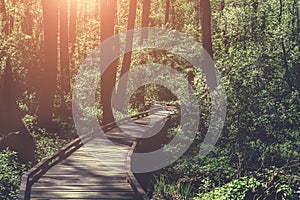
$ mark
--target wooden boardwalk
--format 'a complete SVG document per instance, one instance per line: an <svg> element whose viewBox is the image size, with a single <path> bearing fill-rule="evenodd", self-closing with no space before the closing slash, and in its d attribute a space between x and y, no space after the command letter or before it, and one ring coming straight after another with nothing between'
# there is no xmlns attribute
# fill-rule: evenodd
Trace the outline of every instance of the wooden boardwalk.
<svg viewBox="0 0 300 200"><path fill-rule="evenodd" d="M167 119L169 112L165 111L158 111L153 114L137 119L133 123L125 122L120 127L109 130L106 134L113 143L109 146L102 139L96 138L91 140L88 144L88 150L84 145L75 150L65 159L52 166L30 185L27 178L27 187L21 186L20 199L24 199L25 190L31 189L30 195L30 199L121 199L147 199L145 192L141 188L130 170L130 156L135 148L136 142L133 136L125 135L122 130L126 130L127 134L133 132L133 135L145 134L145 130L159 122ZM90 148L94 145L95 148Z"/></svg>

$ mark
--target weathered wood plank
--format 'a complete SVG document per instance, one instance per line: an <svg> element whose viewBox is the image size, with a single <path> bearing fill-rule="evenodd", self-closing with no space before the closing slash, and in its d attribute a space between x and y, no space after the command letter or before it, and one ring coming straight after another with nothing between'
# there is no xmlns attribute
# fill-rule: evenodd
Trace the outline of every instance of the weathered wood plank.
<svg viewBox="0 0 300 200"><path fill-rule="evenodd" d="M115 198L122 199L132 199L137 197L133 191L128 192L120 191L112 191L114 192L108 191L42 191L40 192L34 191L30 194L32 198L41 198L39 197L46 198L54 199L63 198L70 198L68 199L75 198L85 198L83 199L90 198L99 198L99 197L107 199Z"/></svg>
<svg viewBox="0 0 300 200"><path fill-rule="evenodd" d="M56 181L57 180L62 180L60 179L69 180L80 180L84 181L85 179L92 180L100 180L98 179L105 180L107 179L112 180L127 180L124 177L125 174L116 174L119 176L116 176L108 174L105 175L101 174L89 174L91 175L77 174L61 175L45 174L47 175L43 176L43 179L47 179L49 180L51 179Z"/></svg>
<svg viewBox="0 0 300 200"><path fill-rule="evenodd" d="M91 199L104 200L124 200L122 199L127 200L141 200L140 198L134 197L130 197L132 196L128 197L124 196L122 198L116 197L112 197L106 198L108 197L103 197L99 196L101 197L87 197L83 198L77 197L68 198L70 197L63 198L65 197L53 197L55 198L43 197L31 198L31 200L47 200L51 199L56 200L66 200L64 199L73 200L87 200Z"/></svg>
<svg viewBox="0 0 300 200"><path fill-rule="evenodd" d="M57 176L64 175L80 175L85 176L98 175L115 176L124 176L125 174L120 172L116 172L111 170L100 171L100 170L95 168L96 170L91 172L86 170L81 170L83 171L77 170L75 170L71 168L58 168L58 170L56 171L51 172L51 175Z"/></svg>
<svg viewBox="0 0 300 200"><path fill-rule="evenodd" d="M75 183L64 181L58 182L54 182L40 181L42 182L37 182L37 188L42 187L53 187L59 185L68 185L82 187L93 185L109 185L107 186L119 184L128 185L128 182L126 181L99 181L81 182L73 182ZM35 186L31 189L34 190L35 190Z"/></svg>
<svg viewBox="0 0 300 200"><path fill-rule="evenodd" d="M67 200L65 199L72 200L87 200L91 199L104 200L120 200L120 198L117 197L117 198L110 197L109 199L108 198L94 197L76 198L56 198L58 197L53 198L45 197L47 198L39 197L37 198L31 198L31 200L47 200L51 199L56 200ZM129 198L123 197L121 200L123 199L126 200L139 200L141 199L134 197L136 198L128 197Z"/></svg>
<svg viewBox="0 0 300 200"><path fill-rule="evenodd" d="M55 185L50 188L49 187L40 185L35 187L34 189L37 191L54 190L66 190L84 191L82 190L89 191L101 191L105 190L109 191L116 190L121 191L125 190L128 191L132 191L132 189L130 185L122 183L106 183L108 184L98 185L70 185Z"/></svg>
<svg viewBox="0 0 300 200"><path fill-rule="evenodd" d="M57 184L61 185L72 184L76 184L81 185L85 183L88 184L101 184L112 183L123 182L125 185L126 183L126 179L123 177L115 177L114 179L110 178L103 178L99 179L95 178L75 178L63 179L59 179L49 178L45 177L37 182L35 185L42 183L48 183L52 185L56 185Z"/></svg>

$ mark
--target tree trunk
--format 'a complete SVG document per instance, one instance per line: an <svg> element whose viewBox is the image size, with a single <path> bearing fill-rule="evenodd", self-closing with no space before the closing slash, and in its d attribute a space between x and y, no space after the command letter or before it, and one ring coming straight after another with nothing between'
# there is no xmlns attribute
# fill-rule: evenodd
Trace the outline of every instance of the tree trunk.
<svg viewBox="0 0 300 200"><path fill-rule="evenodd" d="M195 1L194 4L195 13L195 17L194 24L196 27L201 26L201 13L199 7L200 9L200 1Z"/></svg>
<svg viewBox="0 0 300 200"><path fill-rule="evenodd" d="M258 8L258 4L259 6L258 0L252 0L252 9L253 7L254 16L251 21L252 34L252 38L255 43L257 40L257 25L258 19L257 21Z"/></svg>
<svg viewBox="0 0 300 200"><path fill-rule="evenodd" d="M203 73L207 73L206 75L207 79L206 80L208 87L213 90L216 88L217 84L216 74L213 61L212 62L213 56L212 40L211 35L211 8L210 1L208 0L200 0L201 23L202 33L202 41L203 47L207 52L210 55L211 59L206 58L205 63L210 70Z"/></svg>
<svg viewBox="0 0 300 200"><path fill-rule="evenodd" d="M9 14L9 33L12 33L14 29L15 19L14 20L15 14L15 10L14 10L10 13ZM13 1L11 2L13 7L15 7L15 2L16 4L15 0L11 0Z"/></svg>
<svg viewBox="0 0 300 200"><path fill-rule="evenodd" d="M71 114L71 105L69 105L65 96L70 95L71 91L70 90L70 78L69 59L69 55L68 34L68 1L66 0L61 0L60 3L60 56L61 76L61 106L61 114L66 117L70 116Z"/></svg>
<svg viewBox="0 0 300 200"><path fill-rule="evenodd" d="M287 55L288 57L285 45L284 37L281 37L280 40L281 40L280 42L282 50L282 59L284 64L285 70L285 78L288 85L291 91L293 90L293 84L291 82L291 75L289 69L288 60ZM280 0L280 5L279 22L279 26L284 26L282 25L282 21L283 15L284 5L282 0Z"/></svg>
<svg viewBox="0 0 300 200"><path fill-rule="evenodd" d="M77 14L77 0L71 0L70 11L70 20L69 31L69 35L70 43L73 44L76 42L76 30Z"/></svg>
<svg viewBox="0 0 300 200"><path fill-rule="evenodd" d="M113 62L105 71L101 78L101 100L103 108L103 119L102 124L106 124L114 121L114 119L111 106L111 100L112 92L115 86L116 80L116 75L117 67L116 62ZM102 0L101 3L101 42L105 41L105 40L114 35L115 19L117 3L116 0ZM115 51L113 46L109 47L111 48L105 49L101 49L101 53L107 53Z"/></svg>
<svg viewBox="0 0 300 200"><path fill-rule="evenodd" d="M200 0L200 6L201 18L202 36L202 41L204 49L208 52L209 55L213 58L212 40L211 37L211 8L210 1L208 0Z"/></svg>
<svg viewBox="0 0 300 200"><path fill-rule="evenodd" d="M127 77L124 77L123 76L127 73L130 69L132 54L133 36L133 34L127 34L126 37L126 44L125 49L130 50L130 52L126 53L124 56L121 70L120 77L124 79L124 83L123 81L121 86L120 84L118 87L118 93L119 97L122 97L126 95L127 79ZM137 2L137 0L131 0L130 3L129 14L128 19L128 23L127 30L135 29L134 28L136 16Z"/></svg>
<svg viewBox="0 0 300 200"><path fill-rule="evenodd" d="M17 86L13 73L10 58L9 55L6 59L6 63L4 71L4 74L2 75L2 79L0 83L0 135L6 135L10 132L21 130L23 127L19 110L16 102L17 98Z"/></svg>
<svg viewBox="0 0 300 200"><path fill-rule="evenodd" d="M166 0L166 4L165 19L165 23L166 25L169 21L170 11L170 0Z"/></svg>
<svg viewBox="0 0 300 200"><path fill-rule="evenodd" d="M300 19L299 10L300 8L296 6L299 5L298 0L295 0L295 6L296 14L295 18L297 19L297 23L296 23L297 25L295 33L296 31L296 33L300 33ZM300 38L299 34L296 34L296 36L298 43L298 49L300 49Z"/></svg>
<svg viewBox="0 0 300 200"><path fill-rule="evenodd" d="M69 41L71 45L71 54L72 56L75 50L76 36L77 13L77 0L71 0L70 7L70 16L69 33Z"/></svg>
<svg viewBox="0 0 300 200"><path fill-rule="evenodd" d="M144 0L143 3L142 23L142 27L149 27L150 23L150 18L151 4L151 0ZM145 86L143 86L139 88L139 92L137 94L137 104L145 105L145 93L146 89ZM148 31L146 31L142 33L141 43L142 42L148 38ZM146 64L146 60L141 60L141 64Z"/></svg>
<svg viewBox="0 0 300 200"><path fill-rule="evenodd" d="M84 12L83 10L84 14L84 23L87 23L88 15L88 2L86 1L81 2L83 3L83 8Z"/></svg>
<svg viewBox="0 0 300 200"><path fill-rule="evenodd" d="M38 95L39 100L38 119L39 126L52 130L53 129L52 118L53 111L54 105L53 107L55 93L57 86L57 67L58 61L57 63L58 54L57 50L58 40L58 0L53 0L49 1L47 0L43 0L42 3L43 8L44 26L44 47L45 63L41 74L40 87Z"/></svg>
<svg viewBox="0 0 300 200"><path fill-rule="evenodd" d="M142 27L148 27L149 25L150 7L151 9L151 0L143 0L143 6L142 21ZM142 33L142 37L141 42L146 39L148 38L148 33L147 31Z"/></svg>
<svg viewBox="0 0 300 200"><path fill-rule="evenodd" d="M95 0L95 4L94 17L97 21L98 20L100 15L100 0Z"/></svg>
<svg viewBox="0 0 300 200"><path fill-rule="evenodd" d="M23 33L28 35L32 35L33 22L32 18L33 16L31 15L30 8L29 9L26 5L24 8L25 9L24 14L26 17L23 18L21 24L22 31ZM23 2L24 6L27 2L27 0L22 0L22 4Z"/></svg>
<svg viewBox="0 0 300 200"><path fill-rule="evenodd" d="M171 0L170 7L171 22L174 27L176 23L176 10L174 2L174 0Z"/></svg>
<svg viewBox="0 0 300 200"><path fill-rule="evenodd" d="M9 29L8 18L6 8L5 2L6 1L2 0L0 2L0 6L1 18L3 30L1 31L4 32L5 35L8 35L9 33Z"/></svg>

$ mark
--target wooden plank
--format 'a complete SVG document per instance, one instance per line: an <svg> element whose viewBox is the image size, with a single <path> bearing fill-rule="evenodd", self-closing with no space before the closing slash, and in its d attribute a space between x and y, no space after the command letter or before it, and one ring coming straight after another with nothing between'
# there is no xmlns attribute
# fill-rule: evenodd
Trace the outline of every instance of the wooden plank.
<svg viewBox="0 0 300 200"><path fill-rule="evenodd" d="M78 169L87 169L87 170L89 169L93 170L91 169L97 170L97 166L99 169L99 167L101 168L103 167L104 169L100 171L114 170L111 168L117 167L121 167L126 168L126 162L124 161L120 162L106 162L105 164L105 162L101 165L93 165L93 163L92 162L88 162L84 164L81 165L83 165L82 167L78 167ZM64 167L71 167L76 168L76 165L72 164L68 165L61 166ZM89 167L90 165L90 168Z"/></svg>
<svg viewBox="0 0 300 200"><path fill-rule="evenodd" d="M125 160L125 158L122 158L122 160L116 160L118 159L114 160L112 157L111 160L106 160L109 158L103 158L102 162L98 160L91 160L87 159L86 161L83 157L82 159L78 158L76 160L76 158L73 160L74 159L70 160L66 160L62 163L60 164L63 165L70 165L74 164L79 166L83 165L84 166L99 166L103 165L103 164L108 162L111 163L117 163L124 162ZM105 162L103 161L104 159L105 161Z"/></svg>
<svg viewBox="0 0 300 200"><path fill-rule="evenodd" d="M68 162L80 162L78 163L82 162L84 163L85 161L92 162L96 164L102 164L101 160L96 158L92 156L88 157L80 156L75 156L73 157L72 158L72 159L65 160L62 164L61 162L62 165ZM117 162L121 160L116 160L120 158L120 153L118 157L116 154L116 157L115 157L111 155L108 154L110 153L106 153L107 155L104 154L103 157L108 157L112 159L110 160L113 164L113 162ZM124 158L123 158L124 160L126 159ZM102 157L102 154L101 155Z"/></svg>
<svg viewBox="0 0 300 200"><path fill-rule="evenodd" d="M127 200L142 200L136 197L121 197L123 198L115 197L110 197L109 199L104 197L105 198L99 197L94 197L76 198L77 197L70 198L66 197L68 198L61 197L57 198L59 197L52 198L46 197L37 197L39 198L33 197L35 198L31 198L31 200L47 200L51 199L56 200L66 200L64 199L73 200L87 200L91 199L104 200L124 200L122 199Z"/></svg>
<svg viewBox="0 0 300 200"><path fill-rule="evenodd" d="M56 198L58 197L53 198L45 197L47 198L39 197L37 198L29 198L32 200L47 200L51 199L56 200L67 200L65 199L70 200L87 200L91 199L104 200L108 200L107 198L96 197L92 198L87 197L83 198ZM124 197L122 198L121 199L122 200L122 199L127 200L140 200L140 199L135 197L135 198L130 197L128 198ZM120 200L120 197L119 199L117 196L117 198L110 197L109 200Z"/></svg>
<svg viewBox="0 0 300 200"><path fill-rule="evenodd" d="M101 185L99 186L105 185L112 186L120 184L123 185L128 185L128 182L126 181L99 181L81 182L71 182L63 181L63 180L59 182L51 182L45 181L37 182L32 189L33 190L37 187L53 187L61 185L72 186L84 187L94 185Z"/></svg>
<svg viewBox="0 0 300 200"><path fill-rule="evenodd" d="M124 184L128 184L128 182L124 180L120 181L112 180L94 180L87 182L77 182L66 180L62 180L55 182L44 180L39 180L39 182L36 182L32 188L32 190L35 190L35 186L42 187L51 187L57 185L73 185L80 186L97 185L102 185L107 184L107 185L120 183Z"/></svg>
<svg viewBox="0 0 300 200"><path fill-rule="evenodd" d="M102 183L111 182L126 181L126 178L122 176L107 177L103 176L95 177L74 176L67 177L65 176L56 176L58 177L52 176L46 176L42 178L37 182L35 183L49 182L60 184L71 183L83 183L81 182L88 183ZM33 184L35 185L37 184Z"/></svg>
<svg viewBox="0 0 300 200"><path fill-rule="evenodd" d="M118 174L117 176L108 174L96 174L92 172L90 173L92 174L85 174L87 175L81 174L77 174L61 175L45 174L41 180L44 179L51 179L55 180L66 179L76 179L76 180L81 178L84 179L91 180L96 179L94 180L102 179L119 180L126 180L126 178L124 178L125 174Z"/></svg>
<svg viewBox="0 0 300 200"><path fill-rule="evenodd" d="M48 198L52 199L65 198L71 199L72 198L80 198L84 199L93 198L98 198L100 197L106 199L118 198L119 199L131 199L136 198L136 196L134 192L130 191L131 192L127 192L121 191L122 192L116 191L111 192L107 191L44 191L40 192L34 191L30 194L32 198Z"/></svg>
<svg viewBox="0 0 300 200"><path fill-rule="evenodd" d="M99 171L99 169L96 170L98 171L93 171L83 170L85 171L70 169L65 168L61 168L57 171L51 171L48 173L46 174L51 175L57 175L55 176L64 175L73 175L71 174L78 175L86 176L97 175L115 176L124 176L124 173L122 172L116 172L111 170L103 171Z"/></svg>
<svg viewBox="0 0 300 200"><path fill-rule="evenodd" d="M71 190L80 191L84 190L91 191L98 190L100 191L105 190L109 190L109 191L113 189L116 190L127 190L132 191L131 185L122 183L116 182L118 183L109 183L101 185L97 184L99 185L55 185L50 188L46 186L39 185L34 187L34 190L38 191L51 190Z"/></svg>
<svg viewBox="0 0 300 200"><path fill-rule="evenodd" d="M73 166L69 166L66 165L62 166L58 166L50 170L52 171L48 172L50 173L61 170L72 171L88 171L92 170L94 172L104 172L104 173L108 172L112 172L112 168L110 166L106 166L106 165L101 166L101 169L99 169L99 166L92 166L88 168L87 166L79 166L81 167ZM123 172L119 172L117 173L121 173Z"/></svg>
<svg viewBox="0 0 300 200"><path fill-rule="evenodd" d="M132 188L125 189L119 188L114 188L114 187L102 189L103 188L97 188L91 189L87 187L83 187L79 188L80 187L76 188L68 188L70 189L63 188L59 188L55 189L51 188L45 189L40 189L38 190L36 189L31 192L39 194L57 193L69 193L78 192L82 192L86 193L89 192L94 193L92 192L103 193L119 193L124 192L124 194L131 193L133 193Z"/></svg>

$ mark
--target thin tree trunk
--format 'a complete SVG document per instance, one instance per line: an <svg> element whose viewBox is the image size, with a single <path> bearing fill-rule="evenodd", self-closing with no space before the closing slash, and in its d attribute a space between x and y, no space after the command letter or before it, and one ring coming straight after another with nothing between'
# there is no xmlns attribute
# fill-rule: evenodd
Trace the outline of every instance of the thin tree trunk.
<svg viewBox="0 0 300 200"><path fill-rule="evenodd" d="M288 85L291 91L293 88L293 86L291 82L291 77L290 73L289 68L287 57L288 56L286 50L284 39L284 37L281 37L281 42L280 40L282 51L282 57L285 69L285 77ZM279 21L279 25L282 26L282 21L284 5L282 0L280 0L280 6Z"/></svg>
<svg viewBox="0 0 300 200"><path fill-rule="evenodd" d="M15 15L15 10L11 11L11 12L9 16L9 33L12 33L14 29L15 21L15 17L14 19ZM16 1L14 0L12 0L12 6L15 7Z"/></svg>
<svg viewBox="0 0 300 200"><path fill-rule="evenodd" d="M53 0L49 1L47 0L43 0L42 3L43 8L44 24L44 47L45 63L41 74L40 87L38 95L39 100L38 119L39 126L44 127L50 130L53 130L52 117L54 105L54 99L55 93L57 86L57 67L58 61L57 63L58 54L57 50L58 40L58 0Z"/></svg>
<svg viewBox="0 0 300 200"><path fill-rule="evenodd" d="M70 8L69 17L70 21L69 24L69 36L70 54L70 63L71 67L74 67L75 65L75 61L73 57L74 55L76 44L77 33L76 35L77 27L77 0L70 0ZM70 72L70 82L72 81L71 74Z"/></svg>
<svg viewBox="0 0 300 200"><path fill-rule="evenodd" d="M300 18L299 11L300 13L299 9L300 11L300 6L297 5L299 5L298 0L294 0L294 7L296 8L294 8L296 11L295 17L297 21L296 26L295 34L297 39L298 45L298 49L300 49L300 35L299 37L300 29Z"/></svg>
<svg viewBox="0 0 300 200"><path fill-rule="evenodd" d="M142 27L145 28L150 26L150 20L151 4L151 0L143 0L143 5L142 22ZM145 93L146 89L145 86L143 86L139 88L139 93L137 93L137 104L145 105ZM142 33L141 42L142 42L147 39L148 39L148 31L146 31ZM146 60L141 60L141 64L146 64Z"/></svg>
<svg viewBox="0 0 300 200"><path fill-rule="evenodd" d="M171 22L174 27L176 23L176 10L174 2L174 0L171 0L170 7Z"/></svg>
<svg viewBox="0 0 300 200"><path fill-rule="evenodd" d="M248 29L248 25L247 23L243 23L243 27L244 31L243 36L242 34L241 39L243 43L243 49L246 50L247 48L247 44L248 38L247 36L248 32L247 27ZM247 1L245 0L243 0L243 4L244 12L247 12Z"/></svg>
<svg viewBox="0 0 300 200"><path fill-rule="evenodd" d="M100 0L95 0L95 4L94 17L97 21L100 15L100 8L99 10L100 6Z"/></svg>
<svg viewBox="0 0 300 200"><path fill-rule="evenodd" d="M130 69L132 54L133 36L133 34L129 33L126 36L126 44L125 49L131 51L124 55L122 66L121 70L120 77L121 78L123 77L124 80L119 86L118 89L118 93L120 97L122 97L126 95L127 79L127 77L124 77L123 76L127 73ZM138 0L131 0L130 3L129 13L128 20L127 30L135 29L134 28L136 16L137 2L137 1Z"/></svg>
<svg viewBox="0 0 300 200"><path fill-rule="evenodd" d="M17 98L17 85L13 75L11 61L9 55L6 59L6 63L0 86L1 89L0 92L0 133L5 135L10 132L21 130L23 127L22 125L20 113L16 102Z"/></svg>
<svg viewBox="0 0 300 200"><path fill-rule="evenodd" d="M224 27L222 31L223 32L224 44L225 52L228 53L228 47L229 43L227 33L227 23L224 13L225 5L226 7L225 0L222 0L221 5L221 16L224 20Z"/></svg>
<svg viewBox="0 0 300 200"><path fill-rule="evenodd" d="M258 0L252 0L252 7L254 12L254 16L252 20L251 21L252 35L253 41L257 41L257 21L258 7L259 3L258 5Z"/></svg>
<svg viewBox="0 0 300 200"><path fill-rule="evenodd" d="M212 40L211 37L211 8L210 1L208 0L200 0L200 6L201 18L202 36L202 41L204 49L208 52L209 55L213 58Z"/></svg>
<svg viewBox="0 0 300 200"><path fill-rule="evenodd" d="M166 25L169 21L170 11L170 0L166 0L166 4L165 19L165 23Z"/></svg>
<svg viewBox="0 0 300 200"><path fill-rule="evenodd" d="M211 59L205 58L205 63L209 69L205 72L207 77L206 81L208 86L209 87L213 90L216 88L217 84L216 74L213 61L212 62L213 56L212 40L211 35L211 8L210 1L208 0L200 0L201 23L202 33L202 41L203 47L207 52L210 55Z"/></svg>
<svg viewBox="0 0 300 200"><path fill-rule="evenodd" d="M71 112L70 109L70 105L67 105L67 100L65 96L70 94L71 93L70 88L70 78L69 59L69 55L68 34L68 1L66 0L60 0L60 56L61 76L61 101L62 99L61 106L61 110L63 115L66 116L70 116Z"/></svg>
<svg viewBox="0 0 300 200"><path fill-rule="evenodd" d="M87 21L88 15L88 2L87 1L83 1L84 5L83 9L84 11L84 23L88 22Z"/></svg>
<svg viewBox="0 0 300 200"><path fill-rule="evenodd" d="M142 21L142 27L148 27L149 25L150 7L151 9L151 0L143 0L143 4ZM142 41L148 38L148 32L146 31L142 33L141 43L142 42L144 42Z"/></svg>
<svg viewBox="0 0 300 200"><path fill-rule="evenodd" d="M0 4L1 18L3 30L2 30L7 36L9 33L9 29L8 18L6 8L5 2L6 1L2 0L0 2Z"/></svg>
<svg viewBox="0 0 300 200"><path fill-rule="evenodd" d="M27 0L22 0L21 2L25 5L24 10L25 8L24 15L27 16L23 18L21 24L22 32L28 35L32 35L32 31L33 23L32 16L30 10L30 9L26 4L27 2Z"/></svg>
<svg viewBox="0 0 300 200"><path fill-rule="evenodd" d="M70 15L69 32L69 40L71 47L71 54L69 55L73 56L75 49L76 39L77 35L76 35L77 17L77 0L70 0Z"/></svg>
<svg viewBox="0 0 300 200"><path fill-rule="evenodd" d="M116 80L116 73L117 69L116 62L115 62L107 68L101 78L101 100L103 108L103 119L102 123L105 124L109 123L114 121L114 119L111 106L111 98L112 92L115 86ZM114 35L115 20L116 10L117 3L116 0L102 0L101 3L101 40L102 42L110 37ZM101 49L101 53L107 53L112 52L114 51L114 47L112 46L108 49Z"/></svg>
<svg viewBox="0 0 300 200"><path fill-rule="evenodd" d="M133 34L127 34L126 37L126 45L125 49L131 51L124 55L124 57L122 65L121 73L120 77L121 77L127 72L128 72L130 67L131 61L132 51L131 53L133 41ZM131 0L130 3L129 13L128 20L127 30L130 30L134 28L135 21L136 15L136 8L137 0ZM126 88L126 84L124 87Z"/></svg>
<svg viewBox="0 0 300 200"><path fill-rule="evenodd" d="M195 13L195 17L194 24L196 27L201 26L201 9L199 9L200 7L200 1L195 1L194 4Z"/></svg>

